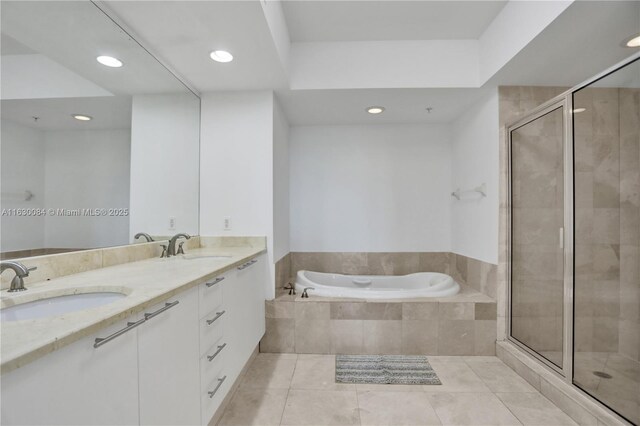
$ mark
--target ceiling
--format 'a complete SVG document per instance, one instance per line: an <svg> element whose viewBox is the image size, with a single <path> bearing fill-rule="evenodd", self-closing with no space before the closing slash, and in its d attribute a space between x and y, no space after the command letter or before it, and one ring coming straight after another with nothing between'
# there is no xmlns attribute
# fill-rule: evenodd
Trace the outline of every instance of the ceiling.
<svg viewBox="0 0 640 426"><path fill-rule="evenodd" d="M433 40L478 39L492 21L508 1L328 1L284 1L283 8L291 42L380 41L378 40Z"/></svg>
<svg viewBox="0 0 640 426"><path fill-rule="evenodd" d="M572 87L590 78L639 51L640 49L625 47L623 42L631 36L640 32L640 1L576 1L563 13L556 18L548 27L517 54L484 85L535 85Z"/></svg>
<svg viewBox="0 0 640 426"><path fill-rule="evenodd" d="M58 98L50 99L36 99L2 100L0 106L2 110L2 118L25 126L42 130L92 130L115 129L126 129L131 127L132 102L131 97L123 96L105 97ZM94 119L90 121L80 121L73 118L73 114L89 115ZM38 120L33 119L38 116Z"/></svg>
<svg viewBox="0 0 640 426"><path fill-rule="evenodd" d="M576 1L532 30L525 26L541 17L520 13L519 25L504 25L514 22L514 5L533 2L503 1L286 1L280 2L253 1L113 1L99 2L118 22L133 30L132 35L199 91L256 90L274 90L291 123L295 125L411 122L424 123L451 121L487 92L501 85L573 86L637 51L620 46L623 38L640 31L640 1ZM21 27L34 14L26 12L31 6L2 1L3 12L7 4L22 11L22 20L8 23L2 14L2 30L13 39L3 37L2 47L10 52L45 51L80 75L92 75L92 80L111 91L111 71L99 66L95 75L95 43L103 43L104 48L123 57L127 66L118 70L131 86L128 90L166 90L177 83L169 73L150 72L138 67L139 46L116 26L118 37L114 37L113 26L87 20L64 9L77 2L64 2L34 21L41 29L30 35ZM519 43L485 82L478 77L476 85L435 84L429 79L430 65L448 64L452 73L470 74L477 70L457 65L455 58L462 56L483 63L483 36L493 31L499 35L489 47L498 48ZM376 68L379 84L356 89L347 85L341 89L313 85L315 80L290 89L291 75L300 63L322 51L322 61L309 78L351 75L356 79L370 68L372 52L381 52L380 46L392 53L374 58L392 66ZM230 50L234 55L234 61L225 65L211 61L208 55L214 49ZM95 36L90 43L80 40L64 28L73 24ZM388 108L383 115L371 116L364 112L366 106L380 104ZM412 73L427 77L417 83L405 84L411 73L403 72L412 63ZM74 46L68 53L57 51L54 46L62 42ZM346 61L335 60L338 52L360 67L352 69ZM275 3L280 7L281 18L266 9ZM150 55L145 56L139 66L157 64ZM56 32L50 21L56 21L62 29ZM428 105L434 108L430 115L424 110ZM543 7L532 6L537 13Z"/></svg>
<svg viewBox="0 0 640 426"><path fill-rule="evenodd" d="M287 87L287 77L274 46L271 33L259 1L106 1L106 5L128 26L133 28L142 41L153 47L153 51L183 76L200 91L269 89ZM211 50L230 50L234 55L233 62L222 64L213 61L208 57Z"/></svg>
<svg viewBox="0 0 640 426"><path fill-rule="evenodd" d="M444 123L451 122L473 104L488 93L488 89L476 88L478 89L363 89L341 90L312 90L278 91L277 96L291 125L301 126L306 125L326 125L409 123ZM365 111L366 107L380 105L385 107L384 114L372 115ZM433 108L430 113L426 110L427 106Z"/></svg>
<svg viewBox="0 0 640 426"><path fill-rule="evenodd" d="M3 54L23 54L36 52L44 55L66 68L112 93L123 95L165 93L182 93L187 91L184 85L92 3L88 1L2 1L1 28L3 36L2 44ZM125 66L117 69L105 67L94 59L100 55L108 55L116 57L123 61ZM8 46L8 51L3 50Z"/></svg>

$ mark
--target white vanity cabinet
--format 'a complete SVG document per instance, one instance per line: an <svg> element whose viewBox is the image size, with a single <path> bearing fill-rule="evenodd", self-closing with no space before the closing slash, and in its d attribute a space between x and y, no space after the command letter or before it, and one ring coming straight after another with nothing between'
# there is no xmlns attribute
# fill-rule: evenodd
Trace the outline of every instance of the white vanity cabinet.
<svg viewBox="0 0 640 426"><path fill-rule="evenodd" d="M196 326L198 319L198 288L193 288L145 310L146 321L138 330L138 364L140 425L194 425L200 423L200 413L199 390L200 381L198 364L199 360L198 346L199 342L199 332Z"/></svg>
<svg viewBox="0 0 640 426"><path fill-rule="evenodd" d="M1 380L2 402L1 425L130 425L139 423L138 386L138 363L137 330L139 326L96 348L94 344L96 338L104 338L118 331L127 329L127 322L133 322L140 317L131 317L38 359L18 369L2 375Z"/></svg>
<svg viewBox="0 0 640 426"><path fill-rule="evenodd" d="M179 293L127 319L51 353L6 374L0 378L2 395L1 424L60 425L192 425L209 423L258 344L265 331L264 300L269 271L266 255L259 255L237 267L188 290Z"/></svg>

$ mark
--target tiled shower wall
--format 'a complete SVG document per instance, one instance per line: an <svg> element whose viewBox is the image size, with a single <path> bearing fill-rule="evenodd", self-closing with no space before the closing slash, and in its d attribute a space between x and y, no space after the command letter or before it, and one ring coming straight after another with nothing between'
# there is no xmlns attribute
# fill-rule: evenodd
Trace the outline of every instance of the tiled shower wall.
<svg viewBox="0 0 640 426"><path fill-rule="evenodd" d="M574 106L587 109L575 117L576 185L576 312L575 339L577 352L617 352L639 361L640 344L638 329L640 298L639 248L640 236L639 184L640 158L639 150L640 132L638 120L639 114L639 89L596 88L590 87L575 93Z"/></svg>
<svg viewBox="0 0 640 426"><path fill-rule="evenodd" d="M376 275L401 275L419 272L438 272L450 275L458 282L465 284L486 295L495 299L496 295L496 276L497 266L471 258L448 252L395 252L391 253L353 252L294 252L288 254L276 263L276 296L284 293L282 289L290 280L294 280L298 270L347 274Z"/></svg>
<svg viewBox="0 0 640 426"><path fill-rule="evenodd" d="M640 358L640 338L637 334L640 302L640 265L638 261L640 250L640 203L637 191L640 166L638 115L640 108L640 95L638 89L620 89L590 88L579 92L575 99L576 107L583 107L587 110L575 115L576 147L575 181L576 199L576 350L581 351L619 352L635 360ZM506 338L507 267L507 182L508 160L506 125L520 118L537 106L564 92L567 88L555 87L510 87L499 88L500 162L500 218L499 261L497 279L498 339Z"/></svg>

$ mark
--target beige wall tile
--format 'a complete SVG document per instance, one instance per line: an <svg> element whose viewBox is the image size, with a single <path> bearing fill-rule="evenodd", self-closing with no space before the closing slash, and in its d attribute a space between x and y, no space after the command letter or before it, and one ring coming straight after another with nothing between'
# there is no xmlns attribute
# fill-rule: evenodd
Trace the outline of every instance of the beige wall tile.
<svg viewBox="0 0 640 426"><path fill-rule="evenodd" d="M442 321L443 319L450 320L473 320L475 317L475 304L471 302L464 302L460 303L439 303L439 317Z"/></svg>
<svg viewBox="0 0 640 426"><path fill-rule="evenodd" d="M363 353L364 347L364 325L362 320L330 320L331 338L331 353L336 354L359 354Z"/></svg>
<svg viewBox="0 0 640 426"><path fill-rule="evenodd" d="M292 320L281 318L266 318L266 330L264 335L260 342L260 351L268 353L295 353L295 325Z"/></svg>
<svg viewBox="0 0 640 426"><path fill-rule="evenodd" d="M364 353L369 354L400 354L402 349L402 320L388 320L384 321L372 320L363 321L364 329Z"/></svg>
<svg viewBox="0 0 640 426"><path fill-rule="evenodd" d="M322 320L329 320L330 316L330 303L324 302L304 302L300 301L294 303L295 317L296 321L303 320L319 319Z"/></svg>
<svg viewBox="0 0 640 426"><path fill-rule="evenodd" d="M295 318L295 309L294 302L287 301L287 302L272 300L274 301L265 301L265 314L266 318Z"/></svg>
<svg viewBox="0 0 640 426"><path fill-rule="evenodd" d="M438 351L439 355L471 355L475 354L475 331L474 320L451 320L439 318L438 345Z"/></svg>
<svg viewBox="0 0 640 426"><path fill-rule="evenodd" d="M438 355L438 322L436 318L429 320L402 320L402 354L433 355Z"/></svg>
<svg viewBox="0 0 640 426"><path fill-rule="evenodd" d="M497 305L494 303L475 303L475 320L495 320L497 317Z"/></svg>
<svg viewBox="0 0 640 426"><path fill-rule="evenodd" d="M330 320L318 319L302 319L296 318L295 323L295 352L301 354L309 353L310 354L329 354L331 351L331 341Z"/></svg>
<svg viewBox="0 0 640 426"><path fill-rule="evenodd" d="M402 303L360 302L331 302L331 319L372 320L402 320Z"/></svg>
<svg viewBox="0 0 640 426"><path fill-rule="evenodd" d="M477 320L475 323L474 339L475 355L487 355L491 356L495 355L496 332L497 322L496 320Z"/></svg>
<svg viewBox="0 0 640 426"><path fill-rule="evenodd" d="M437 320L439 313L439 303L435 302L413 302L409 303L402 303L402 320Z"/></svg>

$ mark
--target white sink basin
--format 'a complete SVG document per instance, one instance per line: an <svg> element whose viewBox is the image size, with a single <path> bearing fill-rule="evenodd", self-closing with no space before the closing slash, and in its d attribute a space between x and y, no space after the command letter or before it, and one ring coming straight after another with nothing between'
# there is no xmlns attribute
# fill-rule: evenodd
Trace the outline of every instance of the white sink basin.
<svg viewBox="0 0 640 426"><path fill-rule="evenodd" d="M15 321L44 318L56 316L68 313L97 307L112 303L127 296L126 294L114 292L95 292L91 293L74 294L40 299L4 308L0 310L0 321Z"/></svg>

